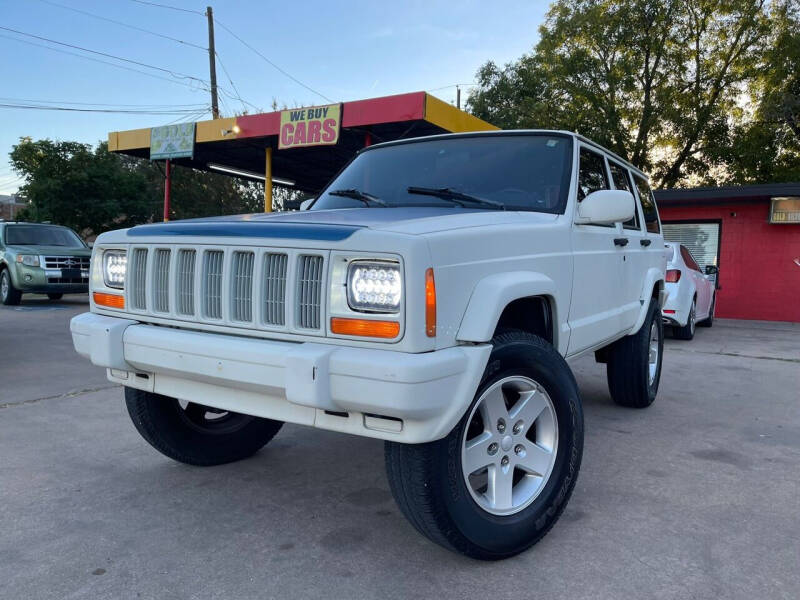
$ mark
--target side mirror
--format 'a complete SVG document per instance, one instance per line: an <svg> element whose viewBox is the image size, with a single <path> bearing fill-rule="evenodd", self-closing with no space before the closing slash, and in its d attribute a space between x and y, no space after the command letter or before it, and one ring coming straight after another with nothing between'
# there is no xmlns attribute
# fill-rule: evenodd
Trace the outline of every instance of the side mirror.
<svg viewBox="0 0 800 600"><path fill-rule="evenodd" d="M303 201L302 201L300 205L300 209L301 211L308 210L310 206L316 198L309 198Z"/></svg>
<svg viewBox="0 0 800 600"><path fill-rule="evenodd" d="M708 275L714 275L718 274L719 270L717 266L711 265L707 265L705 268L705 274Z"/></svg>
<svg viewBox="0 0 800 600"><path fill-rule="evenodd" d="M591 193L578 204L578 210L576 222L582 224L611 224L630 220L635 215L635 201L633 196L630 192L623 190L599 190Z"/></svg>

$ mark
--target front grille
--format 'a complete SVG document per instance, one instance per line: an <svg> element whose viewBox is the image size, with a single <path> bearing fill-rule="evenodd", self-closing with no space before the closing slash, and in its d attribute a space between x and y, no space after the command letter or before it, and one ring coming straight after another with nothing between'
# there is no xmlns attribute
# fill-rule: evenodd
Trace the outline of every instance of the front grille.
<svg viewBox="0 0 800 600"><path fill-rule="evenodd" d="M47 269L63 269L67 270L72 269L79 269L88 270L90 262L90 257L57 256L44 256L44 267Z"/></svg>
<svg viewBox="0 0 800 600"><path fill-rule="evenodd" d="M130 299L130 303L133 308L139 310L146 310L147 306L146 299L146 275L148 250L144 248L137 248L132 252L127 278L130 291L129 295Z"/></svg>
<svg viewBox="0 0 800 600"><path fill-rule="evenodd" d="M154 309L156 312L165 313L169 312L169 276L170 250L166 249L156 249L154 257L153 274L153 287Z"/></svg>
<svg viewBox="0 0 800 600"><path fill-rule="evenodd" d="M327 260L324 254L306 251L244 248L223 248L173 245L169 248L154 246L132 247L129 253L128 273L125 285L128 305L133 312L156 317L235 327L247 326L251 328L321 335L324 330L323 308L325 304L325 276Z"/></svg>
<svg viewBox="0 0 800 600"><path fill-rule="evenodd" d="M288 259L286 254L269 253L265 255L263 278L263 314L262 319L265 324L283 326L285 322L285 308L286 278Z"/></svg>
<svg viewBox="0 0 800 600"><path fill-rule="evenodd" d="M297 319L299 327L307 329L319 329L320 324L322 270L323 257L312 255L302 255L299 260L298 268L297 309Z"/></svg>
<svg viewBox="0 0 800 600"><path fill-rule="evenodd" d="M254 266L254 254L251 252L237 252L233 253L233 274L231 284L232 289L231 318L236 321L247 322L252 321L253 268Z"/></svg>
<svg viewBox="0 0 800 600"><path fill-rule="evenodd" d="M177 297L177 312L182 315L194 315L194 277L195 269L196 251L192 249L183 249L178 252L177 269L176 293Z"/></svg>
<svg viewBox="0 0 800 600"><path fill-rule="evenodd" d="M48 277L47 282L51 284L88 284L88 278L76 277L68 278L70 277Z"/></svg>
<svg viewBox="0 0 800 600"><path fill-rule="evenodd" d="M203 310L205 318L218 320L222 318L222 286L224 254L222 251L213 250L205 252L203 264Z"/></svg>

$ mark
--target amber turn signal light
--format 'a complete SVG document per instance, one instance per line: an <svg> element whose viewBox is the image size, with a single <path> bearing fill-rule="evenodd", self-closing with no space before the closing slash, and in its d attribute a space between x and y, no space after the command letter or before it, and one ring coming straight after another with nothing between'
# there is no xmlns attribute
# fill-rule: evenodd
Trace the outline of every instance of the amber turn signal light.
<svg viewBox="0 0 800 600"><path fill-rule="evenodd" d="M388 338L396 338L400 331L400 323L393 321L383 321L333 317L330 322L331 330L334 334L365 337Z"/></svg>
<svg viewBox="0 0 800 600"><path fill-rule="evenodd" d="M115 294L111 294L98 292L93 292L93 298L96 305L118 309L125 309L125 303L124 296Z"/></svg>
<svg viewBox="0 0 800 600"><path fill-rule="evenodd" d="M435 337L437 321L436 314L436 294L433 268L426 269L425 286L425 312L426 334L429 337Z"/></svg>

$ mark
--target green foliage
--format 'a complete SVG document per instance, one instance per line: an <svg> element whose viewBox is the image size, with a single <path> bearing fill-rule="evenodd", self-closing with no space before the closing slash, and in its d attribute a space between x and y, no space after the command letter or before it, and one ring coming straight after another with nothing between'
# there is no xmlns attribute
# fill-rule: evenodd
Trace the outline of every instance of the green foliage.
<svg viewBox="0 0 800 600"><path fill-rule="evenodd" d="M531 127L570 129L588 136L653 174L655 183L662 187L688 183L715 183L792 176L797 156L786 152L787 139L775 135L775 119L765 119L766 112L786 114L787 100L797 125L797 87L799 52L795 0L767 5L765 0L558 0L552 4L533 52L501 68L490 61L477 72L479 86L467 102L474 114L504 128ZM757 154L767 142L766 154L787 164L771 171ZM748 125L766 120L758 130ZM791 128L791 119L783 117L785 127Z"/></svg>
<svg viewBox="0 0 800 600"><path fill-rule="evenodd" d="M49 221L71 227L86 236L96 235L105 231L162 219L164 185L163 166L143 160L110 153L105 142L93 149L89 144L22 138L10 154L12 167L26 179L20 190L20 194L31 204L18 215L21 220ZM187 168L172 167L171 219L263 211L263 185Z"/></svg>

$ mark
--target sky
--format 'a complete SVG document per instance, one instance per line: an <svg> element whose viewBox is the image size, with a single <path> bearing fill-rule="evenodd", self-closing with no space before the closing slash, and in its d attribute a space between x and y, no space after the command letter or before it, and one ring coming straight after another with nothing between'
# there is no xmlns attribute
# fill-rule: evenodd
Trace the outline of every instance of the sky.
<svg viewBox="0 0 800 600"><path fill-rule="evenodd" d="M289 106L322 104L425 90L449 102L455 102L456 84L473 84L477 69L489 59L503 65L533 48L549 2L545 0L507 0L497 5L476 1L323 2L319 1L219 0L212 6L216 24L217 73L222 117L246 110L250 112L269 111L273 101ZM9 165L8 154L21 136L96 143L107 138L107 132L210 118L208 38L204 1L187 0L0 0L0 104L32 104L73 108L161 112L157 114L112 113L21 109L0 106L0 194L13 193L23 183ZM31 37L31 35L149 65L144 66ZM239 41L231 32L271 61L276 67ZM470 88L463 87L462 103Z"/></svg>

